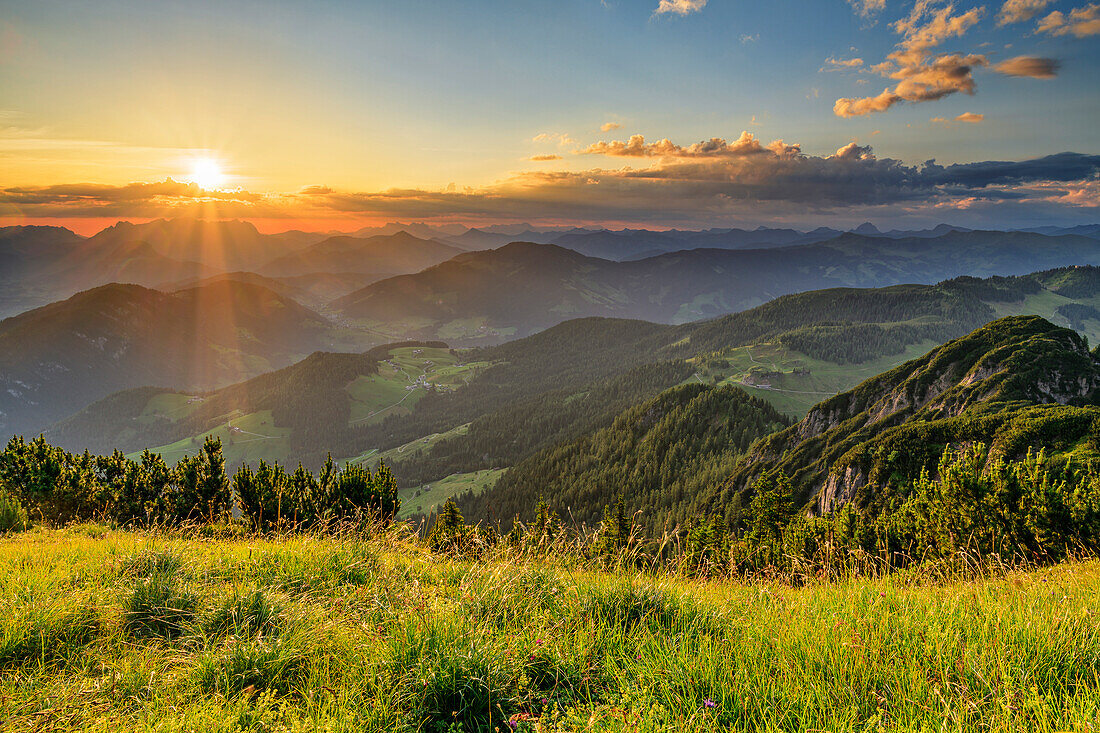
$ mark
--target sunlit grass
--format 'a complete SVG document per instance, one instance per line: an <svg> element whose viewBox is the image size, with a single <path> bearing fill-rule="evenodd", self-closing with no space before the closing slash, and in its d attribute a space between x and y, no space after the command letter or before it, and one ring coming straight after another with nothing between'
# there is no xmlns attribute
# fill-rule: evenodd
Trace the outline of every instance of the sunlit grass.
<svg viewBox="0 0 1100 733"><path fill-rule="evenodd" d="M1100 699L1100 562L1071 563L1032 573L945 584L886 578L803 586L609 574L547 561L503 559L478 564L435 557L397 538L180 539L85 527L66 530L38 529L0 540L0 705L4 730L323 730L430 731L518 730L665 731L1028 731L1095 730Z"/></svg>

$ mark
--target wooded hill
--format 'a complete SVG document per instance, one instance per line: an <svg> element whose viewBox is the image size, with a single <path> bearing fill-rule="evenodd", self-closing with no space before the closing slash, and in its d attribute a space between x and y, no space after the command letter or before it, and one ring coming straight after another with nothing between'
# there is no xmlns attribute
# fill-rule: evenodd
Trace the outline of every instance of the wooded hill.
<svg viewBox="0 0 1100 733"><path fill-rule="evenodd" d="M627 513L643 510L633 521L643 534L688 527L704 551L730 562L785 564L792 558L823 563L826 548L867 552L951 554L969 537L976 552L1066 553L1075 542L1096 543L1100 530L1100 349L1090 353L1080 335L1033 316L1000 319L818 405L799 423L749 444L782 421L735 388L685 385L622 413L610 427L537 453L508 471L495 487L479 495L459 497L464 516L483 521L536 521L535 506L541 496L557 514L593 524L621 493ZM742 544L731 556L731 541Z"/></svg>

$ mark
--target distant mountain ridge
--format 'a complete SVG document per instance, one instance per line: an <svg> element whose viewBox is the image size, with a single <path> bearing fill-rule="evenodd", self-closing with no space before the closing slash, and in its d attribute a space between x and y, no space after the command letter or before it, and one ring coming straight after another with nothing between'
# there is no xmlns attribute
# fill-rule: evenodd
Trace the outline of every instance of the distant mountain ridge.
<svg viewBox="0 0 1100 733"><path fill-rule="evenodd" d="M333 302L333 307L351 318L405 330L417 338L479 339L486 333L525 335L573 317L602 316L679 323L745 310L783 295L835 286L880 287L904 283L932 283L958 276L1022 275L1033 271L1074 264L1100 264L1100 240L1089 237L953 230L937 237L887 238L844 233L825 242L766 249L688 249L632 261L618 262L585 256L562 246L515 242L495 250L466 253L415 274L382 280ZM481 333L473 333L468 323L481 323Z"/></svg>
<svg viewBox="0 0 1100 733"><path fill-rule="evenodd" d="M463 253L461 249L435 240L418 238L404 231L393 234L361 238L346 236L331 237L298 251L273 260L259 268L260 274L282 277L322 272L384 273L399 274L419 271Z"/></svg>

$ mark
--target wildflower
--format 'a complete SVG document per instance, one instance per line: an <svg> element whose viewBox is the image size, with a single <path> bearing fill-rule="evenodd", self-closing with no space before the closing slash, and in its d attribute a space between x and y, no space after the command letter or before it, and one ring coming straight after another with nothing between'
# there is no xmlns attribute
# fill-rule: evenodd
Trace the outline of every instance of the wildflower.
<svg viewBox="0 0 1100 733"><path fill-rule="evenodd" d="M709 698L705 698L703 703L706 708L712 708L716 707L716 702Z"/></svg>

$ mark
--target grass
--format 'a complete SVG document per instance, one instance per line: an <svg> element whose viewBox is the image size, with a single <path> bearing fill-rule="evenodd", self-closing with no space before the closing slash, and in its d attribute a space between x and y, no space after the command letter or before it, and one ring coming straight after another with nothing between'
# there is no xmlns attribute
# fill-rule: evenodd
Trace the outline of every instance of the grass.
<svg viewBox="0 0 1100 733"><path fill-rule="evenodd" d="M0 540L0 707L4 731L203 731L210 730L455 731L510 730L545 731L1095 731L1100 700L1100 562L1073 563L1028 573L946 584L894 578L789 586L604 573L554 562L516 558L473 563L433 556L395 536L368 540L308 537L193 540L116 531L36 529ZM169 633L132 633L135 608L151 618L185 598L189 613L173 618ZM154 581L171 590L135 606L134 595Z"/></svg>
<svg viewBox="0 0 1100 733"><path fill-rule="evenodd" d="M940 344L932 341L909 345L902 353L862 363L846 365L815 359L776 344L767 343L735 348L723 353L721 357L730 366L705 372L701 378L710 384L717 376L719 383L739 386L752 395L766 400L781 412L797 419L803 418L811 407L833 395L848 390L863 381L886 371L906 361L922 356ZM746 381L767 382L768 387L753 386ZM687 381L695 381L701 377L693 377Z"/></svg>
<svg viewBox="0 0 1100 733"><path fill-rule="evenodd" d="M420 487L400 490L402 504L398 518L404 518L419 514L427 515L448 500L467 491L473 491L476 495L493 486L506 469L486 469L472 472L453 474Z"/></svg>
<svg viewBox="0 0 1100 733"><path fill-rule="evenodd" d="M353 425L377 423L392 415L407 413L426 392L422 385L409 390L421 377L439 388L450 390L465 386L470 378L487 364L481 362L461 363L448 349L401 347L390 350L389 363L380 364L378 375L356 377L346 388L351 398L349 422ZM271 410L246 414L238 412L223 416L223 422L209 431L150 449L171 464L186 456L197 455L207 436L220 438L228 465L255 464L261 460L282 462L290 452L291 428L275 426ZM165 393L153 397L146 406L139 423L162 417L177 420L192 412L199 405L187 395ZM140 459L140 451L126 456L132 459Z"/></svg>
<svg viewBox="0 0 1100 733"><path fill-rule="evenodd" d="M391 350L388 360L379 366L378 374L358 377L346 388L352 399L349 423L354 424L369 424L378 422L392 415L407 413L427 391L415 384L422 377L440 389L456 389L464 385L484 363L459 364L459 359L443 348L401 347Z"/></svg>
<svg viewBox="0 0 1100 733"><path fill-rule="evenodd" d="M1027 314L1040 315L1055 324L1065 327L1071 327L1069 321L1056 312L1059 306L1074 303L1083 303L1095 306L1100 306L1100 299L1070 299L1048 290L1044 290L1034 294L1028 295L1022 303L989 303L993 308L997 318L1010 315ZM1085 321L1084 325L1086 329L1080 333L1089 339L1090 344L1100 343L1100 324L1090 319Z"/></svg>
<svg viewBox="0 0 1100 733"><path fill-rule="evenodd" d="M186 456L194 456L200 451L207 436L221 439L227 464L256 463L261 459L270 462L283 459L289 449L290 428L276 427L270 409L260 412L244 414L239 412L224 416L225 421L213 429L195 436L150 449L154 453L160 454L168 464L173 464ZM140 451L126 457L140 461Z"/></svg>

